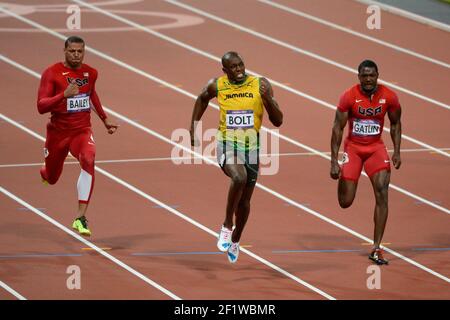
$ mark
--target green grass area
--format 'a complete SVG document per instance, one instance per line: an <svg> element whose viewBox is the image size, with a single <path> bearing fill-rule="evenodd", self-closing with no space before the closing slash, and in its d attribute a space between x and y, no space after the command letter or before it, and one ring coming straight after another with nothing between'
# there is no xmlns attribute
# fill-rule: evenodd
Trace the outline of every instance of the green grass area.
<svg viewBox="0 0 450 320"><path fill-rule="evenodd" d="M440 1L445 3L450 4L450 0L440 0Z"/></svg>

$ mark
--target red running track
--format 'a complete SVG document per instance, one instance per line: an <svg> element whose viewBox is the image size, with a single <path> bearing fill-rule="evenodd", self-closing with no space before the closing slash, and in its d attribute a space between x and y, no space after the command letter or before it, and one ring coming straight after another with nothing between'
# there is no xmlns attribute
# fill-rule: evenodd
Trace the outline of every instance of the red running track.
<svg viewBox="0 0 450 320"><path fill-rule="evenodd" d="M394 190L390 190L390 215L384 239L388 247L443 276L447 281L390 254L391 265L382 268L382 289L370 290L366 286L369 244L354 235L258 188L252 202L252 212L242 240L245 248L337 299L446 299L450 297L448 265L450 261L448 251L424 250L450 247L448 214ZM244 253L236 265L230 265L224 254L217 254L214 236L97 172L93 199L88 213L94 236L89 240L129 266L183 299L326 299L321 295ZM84 249L85 245L6 196L1 197L0 279L28 299L166 299L170 297L96 252ZM101 160L169 157L174 146L120 120L121 126L116 135L108 136L96 118L94 122L98 166L216 232L223 218L228 181L218 168L208 165L175 165L169 160L105 163ZM369 54L379 63L382 78L445 103L450 100L444 84L449 78L448 69L407 56L253 1L240 2L242 11L220 2L184 1L195 7L352 67ZM207 18L202 24L178 29L159 30L164 34L219 57L230 48L242 52L248 68L334 105L340 93L357 80L354 74L294 52ZM188 127L194 100L88 52L85 61L100 70L98 91L104 105L169 139L174 129ZM344 211L337 206L335 182L328 177L329 161L315 155L280 156L279 173L273 176L259 176L261 184L368 238L372 236L373 195L367 178L361 177L357 198L351 208ZM70 226L76 204L75 184L79 166L68 163L61 179L55 187L43 187L39 181L38 170L42 157L43 142L2 120L0 164L1 186L64 225ZM196 95L209 78L220 75L220 63L143 32L83 33L85 40L92 47ZM275 86L275 94L285 114L282 134L318 150L327 151L334 110ZM404 152L402 169L393 173L391 182L444 208L450 207L445 183L450 177L448 156L429 152ZM47 118L36 113L35 102L38 79L2 61L2 114L43 136ZM439 148L448 147L448 110L398 91L404 110L404 134ZM61 59L62 41L49 34L40 33L16 33L1 45L1 54L39 73L48 65ZM381 32L378 36L387 41L399 39L398 44L448 62L441 44L448 44L448 34L386 13L387 23L408 25L410 34L424 34L423 45L397 28L397 37ZM194 13L165 2L137 2L126 6L127 10L153 11L189 14ZM65 24L66 14L42 12L24 16L53 29ZM97 13L83 15L83 27L124 26L119 22ZM342 11L335 15L318 11L316 5L296 4L296 8L338 23L351 21L356 29L356 19L342 20ZM82 290L67 290L67 269L69 265L78 265L82 272ZM349 16L357 17L364 11L363 5L346 1L339 4ZM216 128L218 112L210 108L204 116L204 128ZM1 27L25 28L29 26L13 18L1 18ZM161 22L161 18L122 15L144 25ZM279 152L306 152L297 146L281 140ZM403 140L402 147L406 149L419 148L416 144ZM267 29L267 19L282 21ZM0 298L15 298L6 291L0 291ZM37 164L28 166L4 167L9 164ZM315 250L342 250L338 252L312 252ZM121 5L106 9L125 9ZM387 133L383 139L391 146Z"/></svg>

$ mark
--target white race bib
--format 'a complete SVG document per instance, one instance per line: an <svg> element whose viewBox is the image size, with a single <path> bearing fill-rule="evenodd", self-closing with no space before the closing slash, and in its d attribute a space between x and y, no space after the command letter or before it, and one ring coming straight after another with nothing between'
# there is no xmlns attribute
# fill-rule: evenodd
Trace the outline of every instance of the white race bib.
<svg viewBox="0 0 450 320"><path fill-rule="evenodd" d="M254 126L254 115L253 110L227 110L226 115L226 123L227 129L246 129L253 128Z"/></svg>
<svg viewBox="0 0 450 320"><path fill-rule="evenodd" d="M90 98L89 94L85 93L84 93L68 98L67 99L67 112L76 112L89 111L90 109Z"/></svg>
<svg viewBox="0 0 450 320"><path fill-rule="evenodd" d="M368 119L354 119L353 124L353 132L352 130L353 135L364 136L372 136L379 135L381 132L381 127L380 123L376 120Z"/></svg>

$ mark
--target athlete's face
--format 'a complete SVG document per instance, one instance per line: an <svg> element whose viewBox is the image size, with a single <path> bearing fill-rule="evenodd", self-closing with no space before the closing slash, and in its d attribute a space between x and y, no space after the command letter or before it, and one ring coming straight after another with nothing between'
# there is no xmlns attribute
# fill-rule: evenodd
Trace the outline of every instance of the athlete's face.
<svg viewBox="0 0 450 320"><path fill-rule="evenodd" d="M245 80L245 67L244 63L240 57L238 56L231 56L226 60L222 70L227 74L228 79L232 82L241 82Z"/></svg>
<svg viewBox="0 0 450 320"><path fill-rule="evenodd" d="M64 49L65 57L65 61L68 66L72 68L76 68L80 67L83 61L85 51L84 44L85 43L77 43L73 42L75 43L68 43L67 47Z"/></svg>
<svg viewBox="0 0 450 320"><path fill-rule="evenodd" d="M371 92L372 91L376 88L377 84L378 74L375 68L371 67L363 67L358 75L358 76L362 89L367 92Z"/></svg>

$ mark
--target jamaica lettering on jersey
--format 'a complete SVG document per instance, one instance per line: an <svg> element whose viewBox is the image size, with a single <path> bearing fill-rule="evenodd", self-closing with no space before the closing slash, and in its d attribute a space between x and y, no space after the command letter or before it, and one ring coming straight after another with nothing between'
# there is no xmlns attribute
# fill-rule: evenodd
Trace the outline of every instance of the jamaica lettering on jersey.
<svg viewBox="0 0 450 320"><path fill-rule="evenodd" d="M244 92L242 93L237 93L229 94L225 94L225 100L235 98L253 98L253 93L251 92Z"/></svg>
<svg viewBox="0 0 450 320"><path fill-rule="evenodd" d="M261 126L264 107L259 91L260 82L259 78L248 75L245 81L240 84L234 84L230 83L226 75L217 79L217 98L220 109L220 117L217 137L219 141L226 141L233 142L237 148L247 150L253 150L259 148L258 134Z"/></svg>

